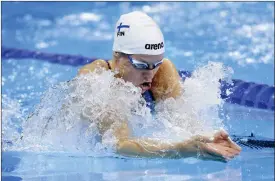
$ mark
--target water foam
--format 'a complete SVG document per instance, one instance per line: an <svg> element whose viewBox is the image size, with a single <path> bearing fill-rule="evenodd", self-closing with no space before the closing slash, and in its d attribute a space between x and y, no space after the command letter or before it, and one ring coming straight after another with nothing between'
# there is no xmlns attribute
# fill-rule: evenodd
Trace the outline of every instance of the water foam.
<svg viewBox="0 0 275 181"><path fill-rule="evenodd" d="M206 65L195 70L192 77L186 79L182 86L184 90L181 96L176 99L170 98L156 104L156 114L152 116L141 95L141 89L136 87L131 83L118 79L114 78L114 73L110 71L101 70L85 75L81 75L70 81L60 83L46 91L39 104L31 115L22 124L23 134L17 135L18 139L13 139L13 146L6 146L5 149L9 150L64 152L83 153L91 155L100 154L107 154L113 151L116 141L111 128L100 137L98 126L111 124L114 122L106 122L102 123L101 120L107 117L117 122L127 120L133 132L133 136L145 137L149 136L160 140L175 141L181 141L197 134L212 135L213 131L223 127L222 121L219 117L218 112L223 102L220 97L219 80L228 77L232 72L219 63L210 62ZM9 127L7 123L3 127ZM7 116L3 119L8 120Z"/></svg>
<svg viewBox="0 0 275 181"><path fill-rule="evenodd" d="M2 95L2 107L3 105L2 112L2 140L3 150L6 150L4 149L10 145L9 141L14 141L18 139L20 135L20 130L21 132L20 125L22 124L23 120L21 108L21 106L19 102L11 99L5 95Z"/></svg>
<svg viewBox="0 0 275 181"><path fill-rule="evenodd" d="M164 132L154 133L156 137L164 137L176 141L186 140L192 136L199 134L208 136L212 136L215 131L221 129L225 129L223 122L219 116L219 111L221 110L224 103L220 96L220 86L219 79L227 80L232 74L232 69L224 67L221 63L209 62L207 65L200 67L195 70L190 78L186 78L185 82L181 84L183 91L182 95L176 99L170 98L161 102L156 105L156 111L157 113L155 119L160 123L164 125Z"/></svg>

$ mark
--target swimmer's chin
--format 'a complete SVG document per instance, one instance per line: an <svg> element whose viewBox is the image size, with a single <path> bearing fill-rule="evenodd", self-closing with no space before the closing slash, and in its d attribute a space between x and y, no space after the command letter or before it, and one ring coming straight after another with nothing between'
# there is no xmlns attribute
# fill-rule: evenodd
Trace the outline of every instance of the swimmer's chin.
<svg viewBox="0 0 275 181"><path fill-rule="evenodd" d="M143 89L139 86L135 86L140 90L138 91L142 94L147 91Z"/></svg>
<svg viewBox="0 0 275 181"><path fill-rule="evenodd" d="M143 83L138 85L137 88L138 86L141 90L141 92L142 94L148 90L152 89L151 88L151 82L143 82Z"/></svg>
<svg viewBox="0 0 275 181"><path fill-rule="evenodd" d="M141 89L141 92L142 94L146 92L146 90Z"/></svg>

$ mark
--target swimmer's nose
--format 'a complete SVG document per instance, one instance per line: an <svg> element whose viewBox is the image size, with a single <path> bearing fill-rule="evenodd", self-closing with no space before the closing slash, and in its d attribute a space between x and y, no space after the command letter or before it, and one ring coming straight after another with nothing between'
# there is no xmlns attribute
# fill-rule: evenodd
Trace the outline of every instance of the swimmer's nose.
<svg viewBox="0 0 275 181"><path fill-rule="evenodd" d="M151 80L153 78L154 72L153 70L146 70L144 71L143 72L143 76L146 77L150 78Z"/></svg>

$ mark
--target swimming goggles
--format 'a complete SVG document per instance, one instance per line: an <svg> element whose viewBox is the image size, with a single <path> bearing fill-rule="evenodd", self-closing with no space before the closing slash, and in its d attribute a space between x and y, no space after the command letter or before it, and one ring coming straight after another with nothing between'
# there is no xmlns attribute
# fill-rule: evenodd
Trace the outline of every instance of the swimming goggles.
<svg viewBox="0 0 275 181"><path fill-rule="evenodd" d="M128 58L131 63L136 69L151 70L155 69L157 67L163 63L163 59L155 63L151 64L139 61L134 59L129 55L128 54Z"/></svg>

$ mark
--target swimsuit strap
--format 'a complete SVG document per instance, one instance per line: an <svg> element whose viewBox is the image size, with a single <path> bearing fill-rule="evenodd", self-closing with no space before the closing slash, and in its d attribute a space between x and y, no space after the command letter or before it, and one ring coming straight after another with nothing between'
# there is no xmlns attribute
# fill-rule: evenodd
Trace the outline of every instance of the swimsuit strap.
<svg viewBox="0 0 275 181"><path fill-rule="evenodd" d="M109 61L106 61L108 65L108 67L111 71L111 67Z"/></svg>

